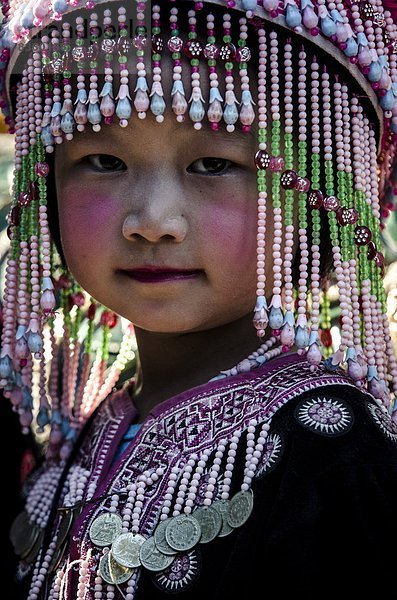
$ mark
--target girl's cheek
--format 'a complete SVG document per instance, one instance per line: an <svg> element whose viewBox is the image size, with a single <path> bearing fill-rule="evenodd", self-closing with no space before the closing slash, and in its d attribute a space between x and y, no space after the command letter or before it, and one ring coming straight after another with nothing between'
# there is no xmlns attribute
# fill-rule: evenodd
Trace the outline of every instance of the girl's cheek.
<svg viewBox="0 0 397 600"><path fill-rule="evenodd" d="M247 202L247 197L244 193L240 198L235 196L230 195L216 201L208 212L202 217L201 228L205 228L209 244L216 249L217 254L233 258L238 265L244 262L255 252L257 213L255 200L252 202Z"/></svg>
<svg viewBox="0 0 397 600"><path fill-rule="evenodd" d="M75 235L79 233L91 237L98 229L102 229L106 230L109 223L109 219L115 214L113 203L109 195L101 194L96 190L83 190L79 189L67 191L61 196L60 211L61 229L68 233L70 232Z"/></svg>

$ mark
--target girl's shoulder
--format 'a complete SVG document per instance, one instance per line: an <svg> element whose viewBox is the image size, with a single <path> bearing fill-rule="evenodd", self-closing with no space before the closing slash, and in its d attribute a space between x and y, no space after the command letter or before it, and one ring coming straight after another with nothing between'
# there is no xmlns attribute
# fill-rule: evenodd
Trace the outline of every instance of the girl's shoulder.
<svg viewBox="0 0 397 600"><path fill-rule="evenodd" d="M299 481L306 478L332 481L331 474L339 473L343 477L349 472L371 468L392 469L397 484L397 424L391 417L386 409L368 393L352 386L348 379L345 384L326 385L301 393L277 410L272 419L268 437L276 451L271 461L261 466L259 470L262 474L275 469L276 463L283 478Z"/></svg>

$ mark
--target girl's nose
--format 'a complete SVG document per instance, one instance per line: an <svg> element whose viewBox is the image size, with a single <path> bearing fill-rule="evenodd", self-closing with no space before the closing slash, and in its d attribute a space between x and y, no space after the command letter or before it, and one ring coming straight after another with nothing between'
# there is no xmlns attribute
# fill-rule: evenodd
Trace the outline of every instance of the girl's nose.
<svg viewBox="0 0 397 600"><path fill-rule="evenodd" d="M122 233L125 238L130 241L134 241L145 240L152 243L156 243L167 239L176 242L181 242L185 239L188 229L187 220L183 214L168 215L164 215L159 211L146 210L141 212L130 212L125 217L122 226Z"/></svg>

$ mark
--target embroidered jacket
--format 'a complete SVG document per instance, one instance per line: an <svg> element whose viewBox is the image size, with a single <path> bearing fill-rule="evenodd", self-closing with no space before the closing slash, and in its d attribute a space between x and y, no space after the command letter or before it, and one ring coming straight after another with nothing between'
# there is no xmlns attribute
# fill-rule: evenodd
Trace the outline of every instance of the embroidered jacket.
<svg viewBox="0 0 397 600"><path fill-rule="evenodd" d="M392 563L387 567L387 552L396 539L397 463L397 428L384 410L369 395L358 390L343 372L311 371L308 363L296 355L273 360L255 371L194 388L155 407L126 451L114 462L114 456L126 430L137 416L126 389L114 393L100 408L77 445L73 459L64 471L53 466L52 477L60 480L51 511L48 506L47 525L32 584L39 587L42 598L156 600L174 593L180 598L220 600L303 593L305 598L342 598L348 593L393 597L394 579ZM44 560L50 563L50 576L37 585L37 572ZM35 519L34 485L26 505L31 524ZM49 468L40 476L48 478ZM57 506L71 509L56 511Z"/></svg>

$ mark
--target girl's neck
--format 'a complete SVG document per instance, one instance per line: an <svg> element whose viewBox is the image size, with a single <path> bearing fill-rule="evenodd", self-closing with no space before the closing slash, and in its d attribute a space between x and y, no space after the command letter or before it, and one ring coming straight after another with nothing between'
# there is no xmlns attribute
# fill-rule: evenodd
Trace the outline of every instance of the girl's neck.
<svg viewBox="0 0 397 600"><path fill-rule="evenodd" d="M259 347L261 343L252 324L252 315L248 314L241 319L213 329L193 333L177 334L158 334L135 328L139 352L139 366L134 395L134 402L142 421L154 406L167 399L186 390L205 383L220 372L233 366Z"/></svg>

